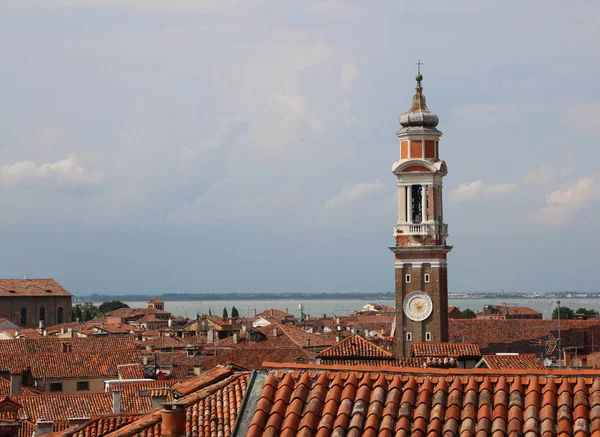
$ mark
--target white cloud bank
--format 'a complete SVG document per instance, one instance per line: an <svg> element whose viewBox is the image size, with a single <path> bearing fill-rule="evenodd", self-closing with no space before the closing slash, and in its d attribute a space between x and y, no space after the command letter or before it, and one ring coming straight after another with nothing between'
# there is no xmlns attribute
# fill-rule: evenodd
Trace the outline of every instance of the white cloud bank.
<svg viewBox="0 0 600 437"><path fill-rule="evenodd" d="M53 189L64 189L70 191L88 191L89 189L97 187L101 179L101 175L87 173L84 169L77 161L76 156L72 155L62 160L38 165L31 161L21 161L10 164L3 165L0 169L0 187L29 186L42 184L44 188Z"/></svg>
<svg viewBox="0 0 600 437"><path fill-rule="evenodd" d="M518 189L518 184L486 184L479 180L468 183L462 183L450 193L450 201L456 203L478 201L486 200L493 197L498 197L512 193Z"/></svg>
<svg viewBox="0 0 600 437"><path fill-rule="evenodd" d="M574 217L589 203L598 198L598 185L593 178L583 178L567 188L566 190L555 190L548 195L546 201L547 205L535 214L535 218L540 222L551 227L558 226L568 223Z"/></svg>
<svg viewBox="0 0 600 437"><path fill-rule="evenodd" d="M345 208L350 207L361 201L362 199L380 192L385 186L383 182L379 179L374 182L366 182L354 184L349 183L345 185L339 194L333 196L327 200L324 206L328 210L334 210L340 208Z"/></svg>

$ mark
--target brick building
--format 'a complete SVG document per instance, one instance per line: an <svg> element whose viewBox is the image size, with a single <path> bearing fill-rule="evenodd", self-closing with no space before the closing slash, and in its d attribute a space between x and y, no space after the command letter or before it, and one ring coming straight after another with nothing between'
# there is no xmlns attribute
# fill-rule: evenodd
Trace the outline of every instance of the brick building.
<svg viewBox="0 0 600 437"><path fill-rule="evenodd" d="M71 321L72 295L53 279L0 279L0 318L4 318L24 328L31 327L38 327L41 321L48 326Z"/></svg>
<svg viewBox="0 0 600 437"><path fill-rule="evenodd" d="M396 322L395 338L397 357L409 356L412 342L448 342L448 300L447 277L447 253L453 248L446 244L448 229L443 217L442 194L442 179L447 173L446 163L439 158L439 140L442 134L436 127L439 121L437 116L428 110L421 82L423 78L420 72L416 77L417 85L411 108L400 117L401 128L398 132L400 159L393 164L392 170L397 179L398 201L398 219L394 229L395 246L390 248L395 255Z"/></svg>

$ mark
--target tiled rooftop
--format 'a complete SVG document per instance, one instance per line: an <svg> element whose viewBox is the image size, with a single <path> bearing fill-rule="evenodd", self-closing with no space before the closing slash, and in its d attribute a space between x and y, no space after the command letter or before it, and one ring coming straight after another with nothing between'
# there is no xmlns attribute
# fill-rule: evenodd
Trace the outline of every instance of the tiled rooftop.
<svg viewBox="0 0 600 437"><path fill-rule="evenodd" d="M291 437L296 436L390 437L395 436L537 436L583 436L600 434L600 374L596 372L575 373L566 371L549 372L540 370L502 372L481 369L457 370L405 369L379 369L375 367L335 367L274 364L275 368L268 373L256 404L248 406L253 414L247 429L240 430L240 436L252 437L267 436Z"/></svg>
<svg viewBox="0 0 600 437"><path fill-rule="evenodd" d="M71 352L93 353L112 352L119 350L135 348L135 339L132 337L115 337L71 338L66 339L61 338L47 337L49 338L31 339L23 339L0 342L0 355L7 354L32 354L48 352L63 352L64 344L69 345Z"/></svg>
<svg viewBox="0 0 600 437"><path fill-rule="evenodd" d="M502 354L498 355L483 355L478 367L493 369L544 369L546 368L540 358L534 354Z"/></svg>
<svg viewBox="0 0 600 437"><path fill-rule="evenodd" d="M142 369L142 365L138 363L128 364L117 365L117 368L119 379L140 379L144 378L143 370Z"/></svg>
<svg viewBox="0 0 600 437"><path fill-rule="evenodd" d="M414 342L411 347L411 355L415 357L452 357L456 358L463 357L481 357L481 352L479 347L477 344L465 343L454 343L442 342L438 343L434 342Z"/></svg>
<svg viewBox="0 0 600 437"><path fill-rule="evenodd" d="M0 296L8 296L12 297L17 296L34 296L41 297L64 296L71 296L71 294L53 279L0 279Z"/></svg>
<svg viewBox="0 0 600 437"><path fill-rule="evenodd" d="M42 353L21 355L17 354L0 354L0 371L10 371L21 372L30 367L32 375L35 379L93 378L106 377L117 377L117 365L134 363L138 361L138 352L134 349L117 351L119 353L103 353L99 354L83 353ZM16 340L7 340L0 343L18 341Z"/></svg>
<svg viewBox="0 0 600 437"><path fill-rule="evenodd" d="M393 357L392 353L372 343L359 335L353 335L328 348L323 350L318 354L318 358L324 359L335 358L361 359L370 358L391 358Z"/></svg>
<svg viewBox="0 0 600 437"><path fill-rule="evenodd" d="M249 378L249 373L235 373L230 370L224 373L222 369L216 369L203 375L206 385L198 390L187 395L177 401L177 403L186 407L186 420L185 433L186 437L206 436L223 437L229 437L243 400ZM108 434L111 437L160 437L162 432L161 415L159 409ZM94 437L102 437L98 435Z"/></svg>

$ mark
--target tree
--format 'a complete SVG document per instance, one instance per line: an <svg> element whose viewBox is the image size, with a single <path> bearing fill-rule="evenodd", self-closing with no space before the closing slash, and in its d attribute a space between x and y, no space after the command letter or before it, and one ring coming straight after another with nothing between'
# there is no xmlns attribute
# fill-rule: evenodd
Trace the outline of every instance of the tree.
<svg viewBox="0 0 600 437"><path fill-rule="evenodd" d="M463 311L462 312L463 315L465 319L475 319L476 317L476 313L472 310L468 308Z"/></svg>
<svg viewBox="0 0 600 437"><path fill-rule="evenodd" d="M231 317L233 318L237 318L239 317L239 313L236 307L234 306L233 305L231 312Z"/></svg>
<svg viewBox="0 0 600 437"><path fill-rule="evenodd" d="M76 304L72 309L72 320L81 320L82 316L81 304Z"/></svg>
<svg viewBox="0 0 600 437"><path fill-rule="evenodd" d="M553 310L552 315L552 319L558 319L558 314L559 308L560 308L560 319L563 320L570 319L574 319L575 317L575 313L572 309L567 307L562 306L560 307L557 307Z"/></svg>
<svg viewBox="0 0 600 437"><path fill-rule="evenodd" d="M228 317L228 312L226 307L224 307L223 310L222 318L227 319Z"/></svg>
<svg viewBox="0 0 600 437"><path fill-rule="evenodd" d="M590 309L580 308L575 311L576 314L582 314L590 318L594 318L600 315L600 314L597 310L593 309Z"/></svg>
<svg viewBox="0 0 600 437"><path fill-rule="evenodd" d="M100 312L105 314L112 311L122 308L129 308L129 306L121 301L117 300L113 300L111 301L102 303L98 308Z"/></svg>
<svg viewBox="0 0 600 437"><path fill-rule="evenodd" d="M89 302L86 302L82 304L81 309L82 314L81 321L84 322L88 321L94 318L98 313L98 307L96 307L93 303Z"/></svg>

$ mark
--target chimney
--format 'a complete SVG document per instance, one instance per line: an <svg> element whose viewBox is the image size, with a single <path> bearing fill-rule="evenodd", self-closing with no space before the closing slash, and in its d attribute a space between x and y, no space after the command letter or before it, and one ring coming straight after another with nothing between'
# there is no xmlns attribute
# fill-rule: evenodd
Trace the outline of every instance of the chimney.
<svg viewBox="0 0 600 437"><path fill-rule="evenodd" d="M185 435L186 413L185 408L181 405L174 403L164 403L161 412L162 425L161 430L161 437L181 437Z"/></svg>
<svg viewBox="0 0 600 437"><path fill-rule="evenodd" d="M271 316L275 315L274 314L274 309L271 309L270 312L271 312Z"/></svg>
<svg viewBox="0 0 600 437"><path fill-rule="evenodd" d="M168 321L168 327L172 327L173 322L171 318L169 318Z"/></svg>
<svg viewBox="0 0 600 437"><path fill-rule="evenodd" d="M121 411L121 391L119 390L113 390L112 395L113 393L113 414L119 414Z"/></svg>
<svg viewBox="0 0 600 437"><path fill-rule="evenodd" d="M147 356L143 356L142 359L142 364L144 365L148 365L148 358Z"/></svg>
<svg viewBox="0 0 600 437"><path fill-rule="evenodd" d="M62 342L62 349L63 353L71 352L72 351L71 344L67 342Z"/></svg>
<svg viewBox="0 0 600 437"><path fill-rule="evenodd" d="M254 317L256 317L257 316L256 307L254 310Z"/></svg>
<svg viewBox="0 0 600 437"><path fill-rule="evenodd" d="M273 332L273 337L278 337L278 328L273 328L272 334Z"/></svg>
<svg viewBox="0 0 600 437"><path fill-rule="evenodd" d="M64 327L61 327L60 330L61 335L62 335L66 332L65 331Z"/></svg>
<svg viewBox="0 0 600 437"><path fill-rule="evenodd" d="M336 324L338 324L339 326L340 322L340 318L338 317L336 317Z"/></svg>
<svg viewBox="0 0 600 437"><path fill-rule="evenodd" d="M209 329L207 332L207 343L214 343L215 341L215 333L213 329Z"/></svg>
<svg viewBox="0 0 600 437"><path fill-rule="evenodd" d="M12 372L10 374L10 395L13 396L19 395L22 383L22 377L23 377L22 373Z"/></svg>
<svg viewBox="0 0 600 437"><path fill-rule="evenodd" d="M340 341L340 336L338 335L337 334L335 339L336 343L339 343Z"/></svg>
<svg viewBox="0 0 600 437"><path fill-rule="evenodd" d="M322 314L322 318L325 319L326 319L326 314Z"/></svg>
<svg viewBox="0 0 600 437"><path fill-rule="evenodd" d="M199 363L195 363L193 369L193 374L196 375L196 376L201 374L202 372L202 365Z"/></svg>
<svg viewBox="0 0 600 437"><path fill-rule="evenodd" d="M34 432L32 437L35 437L52 433L53 431L53 427L54 423L52 420L48 420L38 419L35 423L34 428Z"/></svg>
<svg viewBox="0 0 600 437"><path fill-rule="evenodd" d="M287 313L289 313L288 308L286 308L285 311Z"/></svg>
<svg viewBox="0 0 600 437"><path fill-rule="evenodd" d="M310 338L306 339L306 347L309 348L310 346Z"/></svg>
<svg viewBox="0 0 600 437"><path fill-rule="evenodd" d="M40 331L44 329L44 321L42 320L39 321L38 330L40 330Z"/></svg>
<svg viewBox="0 0 600 437"><path fill-rule="evenodd" d="M19 337L20 335L20 330L16 330L15 333L15 338Z"/></svg>
<svg viewBox="0 0 600 437"><path fill-rule="evenodd" d="M234 332L233 335L233 342L234 344L238 344L239 340L239 334L236 332Z"/></svg>

